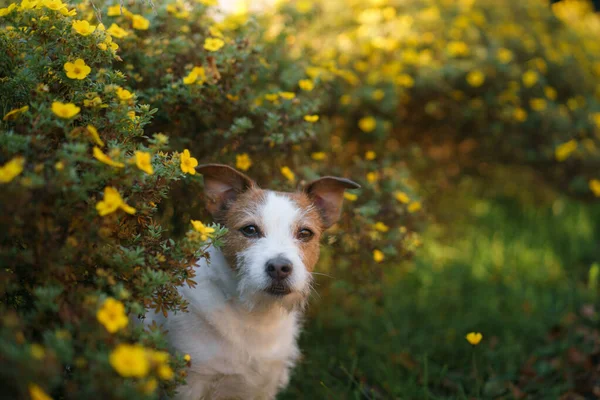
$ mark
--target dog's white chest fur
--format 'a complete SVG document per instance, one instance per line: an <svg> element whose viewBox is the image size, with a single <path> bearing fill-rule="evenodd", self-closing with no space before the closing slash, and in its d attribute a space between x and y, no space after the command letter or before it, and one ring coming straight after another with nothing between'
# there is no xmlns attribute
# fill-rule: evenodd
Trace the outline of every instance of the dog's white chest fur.
<svg viewBox="0 0 600 400"><path fill-rule="evenodd" d="M172 315L165 319L162 315L149 315L148 322L155 321L168 330L168 338L171 345L180 352L190 354L192 361L188 370L187 385L179 389L178 398L187 400L210 399L273 399L278 391L287 385L290 371L299 355L296 341L299 331L299 311L286 309L276 303L251 310L237 299L235 275L218 249L210 249L211 259L210 265L202 264L197 266L197 286L193 288L183 287L179 290L189 303L189 312Z"/></svg>

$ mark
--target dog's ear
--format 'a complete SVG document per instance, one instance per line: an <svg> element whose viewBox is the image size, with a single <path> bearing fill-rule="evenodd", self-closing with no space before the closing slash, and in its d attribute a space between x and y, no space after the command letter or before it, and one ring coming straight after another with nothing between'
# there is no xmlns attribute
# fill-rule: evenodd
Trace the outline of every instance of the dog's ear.
<svg viewBox="0 0 600 400"><path fill-rule="evenodd" d="M206 206L209 212L214 216L227 208L229 204L235 200L237 196L255 185L254 181L245 175L231 167L219 164L207 164L196 167L196 171L200 173L204 176L204 188L206 199Z"/></svg>
<svg viewBox="0 0 600 400"><path fill-rule="evenodd" d="M328 176L315 180L305 186L304 191L309 197L318 209L321 215L325 228L329 228L339 220L343 201L344 189L359 189L360 185L348 179Z"/></svg>

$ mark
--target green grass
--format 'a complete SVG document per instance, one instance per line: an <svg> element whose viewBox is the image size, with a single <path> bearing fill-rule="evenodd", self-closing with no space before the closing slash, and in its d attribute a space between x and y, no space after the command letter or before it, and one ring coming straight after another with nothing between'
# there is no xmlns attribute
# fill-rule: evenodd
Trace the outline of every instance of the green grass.
<svg viewBox="0 0 600 400"><path fill-rule="evenodd" d="M301 341L304 359L295 370L290 386L280 399L430 399L513 398L520 393L536 399L554 399L571 390L580 391L584 364L573 362L579 351L587 357L592 352L589 338L581 333L582 326L598 331L598 321L596 316L581 316L580 307L595 300L593 291L587 289L587 276L591 265L600 260L600 209L561 200L546 208L523 207L513 200L500 198L490 201L476 200L468 207L470 214L460 226L432 225L423 237L424 247L412 262L387 270L379 299L368 298L346 285L331 284L332 278L322 277L321 282L327 294L314 299ZM472 347L463 337L470 331L481 331L485 337L479 346Z"/></svg>

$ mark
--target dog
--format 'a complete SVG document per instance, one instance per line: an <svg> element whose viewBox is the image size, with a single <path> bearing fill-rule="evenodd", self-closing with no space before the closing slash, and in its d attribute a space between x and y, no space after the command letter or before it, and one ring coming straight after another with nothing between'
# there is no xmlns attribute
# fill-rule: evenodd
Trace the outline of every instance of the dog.
<svg viewBox="0 0 600 400"><path fill-rule="evenodd" d="M291 370L300 356L297 341L300 329L302 313L311 290L312 272L319 257L319 239L324 230L336 223L340 217L344 190L360 188L358 184L348 179L335 177L324 177L307 184L304 189L294 193L265 190L244 174L226 165L210 164L197 167L197 171L203 175L206 206L214 220L228 229L221 248L210 247L208 263L204 258L196 267L197 287L180 287L181 294L189 303L189 312L170 315L166 318L156 314L147 319L147 323L154 321L165 328L170 345L175 349L191 356L186 385L179 389L177 398L181 400L223 400L227 399L264 400L274 399L279 391L288 385Z"/></svg>

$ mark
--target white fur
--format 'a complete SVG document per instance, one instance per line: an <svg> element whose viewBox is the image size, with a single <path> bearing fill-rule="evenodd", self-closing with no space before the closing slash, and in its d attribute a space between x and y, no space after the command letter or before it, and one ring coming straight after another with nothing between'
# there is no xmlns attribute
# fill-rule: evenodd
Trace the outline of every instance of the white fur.
<svg viewBox="0 0 600 400"><path fill-rule="evenodd" d="M287 385L290 371L300 354L296 342L300 326L299 320L302 307L310 288L310 273L305 269L294 233L298 219L303 213L286 197L269 192L265 202L259 209L259 223L264 232L265 238L255 239L256 243L237 256L239 275L228 264L222 253L214 248L210 248L210 265L203 259L196 267L198 285L193 289L186 286L179 288L180 292L189 303L189 313L170 314L167 319L160 315L152 314L147 316L145 323L156 322L168 330L167 336L171 345L177 350L191 355L191 366L188 371L187 385L179 389L178 399L192 400L207 399L226 399L261 400L274 399L278 391ZM294 292L283 297L274 296L263 292L270 284L265 269L266 260L282 255L293 262L293 272L289 282Z"/></svg>

